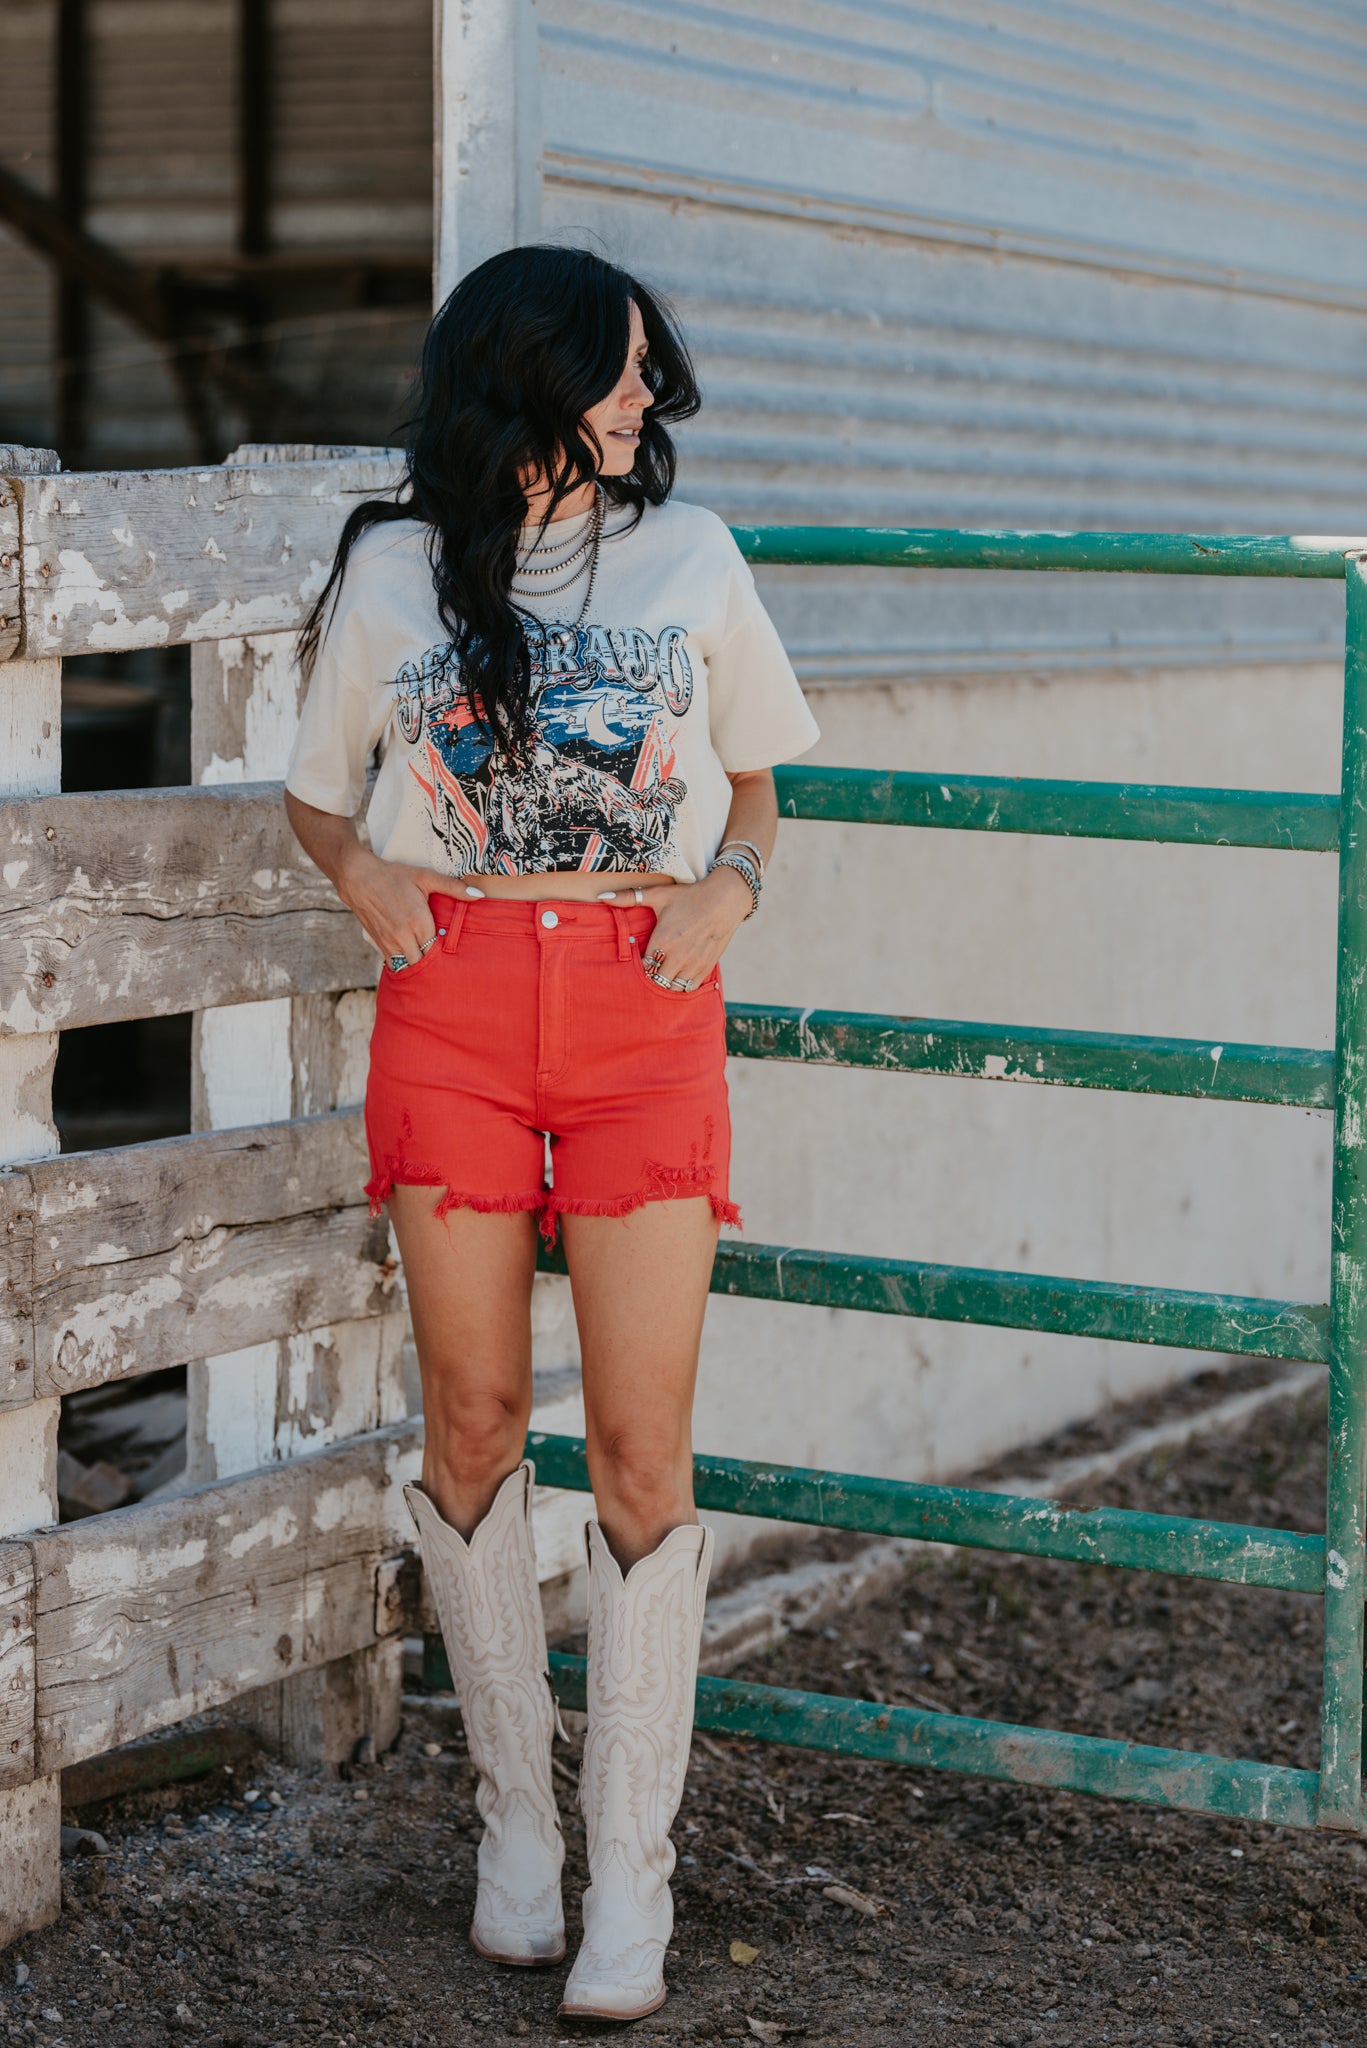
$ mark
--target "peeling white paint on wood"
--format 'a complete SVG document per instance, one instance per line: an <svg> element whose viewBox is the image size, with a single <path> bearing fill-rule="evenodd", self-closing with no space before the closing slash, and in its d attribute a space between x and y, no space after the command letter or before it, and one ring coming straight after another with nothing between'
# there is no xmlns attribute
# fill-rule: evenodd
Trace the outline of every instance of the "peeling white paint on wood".
<svg viewBox="0 0 1367 2048"><path fill-rule="evenodd" d="M22 502L23 651L30 659L67 653L110 651L297 629L327 575L341 522L357 498L393 487L401 473L400 460L387 450L336 460L190 471L110 472L29 480ZM0 585L5 617L12 611Z"/></svg>
<svg viewBox="0 0 1367 2048"><path fill-rule="evenodd" d="M61 1869L60 1846L61 1812L60 1777L54 1772L0 1793L0 1833L6 1852L0 1859L0 1943L8 1943L28 1931L44 1927L57 1918L61 1908Z"/></svg>
<svg viewBox="0 0 1367 2048"><path fill-rule="evenodd" d="M189 1477L196 1480L223 1479L272 1462L278 1345L275 1341L263 1341L191 1361Z"/></svg>
<svg viewBox="0 0 1367 2048"><path fill-rule="evenodd" d="M62 1259L68 1269L96 1263L103 1238L112 1232L120 1241L119 1258L143 1259L211 1231L363 1203L366 1153L360 1118L353 1111L60 1156L15 1169L10 1179L25 1194L5 1197L6 1178L0 1176L0 1227L22 1201L30 1203L34 1221L38 1283L48 1280Z"/></svg>
<svg viewBox="0 0 1367 2048"><path fill-rule="evenodd" d="M263 1396L268 1446L278 1410L274 1339L291 1334L300 1316L392 1320L393 1283L387 1227L369 1218L364 1193L366 1158L360 1115L355 1111L35 1162L0 1173L0 1339L12 1340L0 1378L0 1411L113 1378L183 1362L205 1345L246 1337L269 1344L273 1363ZM395 1418L380 1389L389 1385L393 1336L369 1340L354 1406L357 1429ZM326 1335L311 1340L318 1367L314 1399L325 1406L335 1397L335 1358ZM224 1397L239 1415L245 1398L243 1375L225 1376ZM319 1424L293 1417L292 1438L303 1446L320 1440Z"/></svg>
<svg viewBox="0 0 1367 2048"><path fill-rule="evenodd" d="M376 1572L404 1545L406 1516L399 1489L419 1472L421 1428L406 1423L221 1486L52 1530L35 1540L38 1764L50 1771L237 1697L248 1689L368 1648L376 1641Z"/></svg>
<svg viewBox="0 0 1367 2048"><path fill-rule="evenodd" d="M325 879L302 853L287 826L279 784L251 782L220 790L175 790L54 796L0 805L0 853L7 879L0 905L0 1033L25 1034L123 1017L166 1014L203 1005L286 999L287 992L362 986L375 980L379 958Z"/></svg>
<svg viewBox="0 0 1367 2048"><path fill-rule="evenodd" d="M0 1127L6 1156L19 1161L42 1157L56 1150L56 1135L50 1108L53 1070L57 1051L57 1033L48 1031L7 1038L0 1032Z"/></svg>
<svg viewBox="0 0 1367 2048"><path fill-rule="evenodd" d="M0 1409L28 1404L35 1397L35 1353L31 1298L33 1253L33 1226L28 1178L22 1169L0 1168Z"/></svg>
<svg viewBox="0 0 1367 2048"><path fill-rule="evenodd" d="M22 619L20 537L20 514L17 489L7 477L0 476L0 662L17 653L20 641Z"/></svg>
<svg viewBox="0 0 1367 2048"><path fill-rule="evenodd" d="M211 1346L217 1353L231 1337L257 1332L272 1357L264 1398L275 1417L275 1339L290 1332L295 1320L343 1314L352 1317L385 1314L391 1307L381 1266L388 1249L385 1228L359 1207L220 1231L158 1256L144 1276L135 1261L59 1275L34 1295L38 1391L66 1392L182 1362ZM240 1348L231 1354L224 1381L235 1407L252 1399L239 1364Z"/></svg>
<svg viewBox="0 0 1367 2048"><path fill-rule="evenodd" d="M199 1058L203 1073L209 1124L216 1130L291 1116L292 1077L289 1053L289 998L205 1011L200 1021Z"/></svg>
<svg viewBox="0 0 1367 2048"><path fill-rule="evenodd" d="M34 1774L35 1756L34 1734L36 1699L35 1577L32 1554L25 1544L0 1545L0 1789L29 1782Z"/></svg>
<svg viewBox="0 0 1367 2048"><path fill-rule="evenodd" d="M296 634L285 633L223 639L197 652L192 769L196 783L209 785L284 772L296 728L301 697L295 658Z"/></svg>
<svg viewBox="0 0 1367 2048"><path fill-rule="evenodd" d="M15 527L20 497L37 475L58 468L52 451L4 450L6 470L28 472L20 481L0 481L0 798L31 797L60 788L60 662L4 660L17 644L19 614L12 574L16 566ZM25 1931L47 1925L60 1911L60 1780L50 1773L0 1793L0 1948ZM34 1400L32 1329L7 1351L0 1375L0 1398L16 1390L31 1405L0 1414L0 1534L20 1534L56 1518L56 1445L59 1405L55 1398ZM55 1034L0 1040L0 1163L41 1159L59 1150L51 1108L51 1084L57 1046ZM27 1622L10 1607L11 1640L0 1639L0 1673L11 1712L28 1725L10 1736L10 1757L29 1774L38 1768L33 1733L36 1710L36 1641L32 1608ZM0 1267L23 1257L32 1227L20 1216L4 1231ZM0 1336L15 1315L11 1296L8 1308L0 1308ZM8 1200L14 1189L0 1183L0 1200ZM13 1279L12 1265L0 1278Z"/></svg>

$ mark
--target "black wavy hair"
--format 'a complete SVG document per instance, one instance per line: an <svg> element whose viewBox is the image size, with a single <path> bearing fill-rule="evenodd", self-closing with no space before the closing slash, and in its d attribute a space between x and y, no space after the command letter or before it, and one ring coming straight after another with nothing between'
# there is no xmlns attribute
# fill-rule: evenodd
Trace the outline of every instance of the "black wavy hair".
<svg viewBox="0 0 1367 2048"><path fill-rule="evenodd" d="M701 400L688 351L668 304L627 273L589 250L530 244L499 253L465 276L436 313L425 339L414 401L402 428L407 470L393 497L364 501L346 519L327 582L301 631L297 650L305 677L313 666L353 546L370 527L405 518L424 521L440 616L451 635L469 705L495 739L516 756L531 734L530 660L519 614L509 595L527 503L518 475L536 471L553 485L547 520L568 494L596 476L602 452L582 426L584 413L611 393L626 367L632 301L640 309L648 350L642 373L653 394L630 473L601 480L610 507L633 507L635 526L646 504L663 504L673 487L677 456L667 426L696 413Z"/></svg>

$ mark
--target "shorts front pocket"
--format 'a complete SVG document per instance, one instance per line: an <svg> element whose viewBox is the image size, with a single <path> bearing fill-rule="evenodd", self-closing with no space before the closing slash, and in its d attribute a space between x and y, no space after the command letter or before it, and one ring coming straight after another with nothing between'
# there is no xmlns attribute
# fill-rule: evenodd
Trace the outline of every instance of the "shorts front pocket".
<svg viewBox="0 0 1367 2048"><path fill-rule="evenodd" d="M382 970L383 978L394 986L410 983L421 975L424 969L429 968L434 959L446 952L447 927L438 927L431 942L421 954L409 960L403 968L395 969L391 964L390 956L385 956Z"/></svg>
<svg viewBox="0 0 1367 2048"><path fill-rule="evenodd" d="M718 964L693 988L686 990L673 989L663 986L653 978L646 968L641 944L637 943L630 948L637 977L652 995L666 1002L688 1004L711 992L717 991L720 986L720 969Z"/></svg>

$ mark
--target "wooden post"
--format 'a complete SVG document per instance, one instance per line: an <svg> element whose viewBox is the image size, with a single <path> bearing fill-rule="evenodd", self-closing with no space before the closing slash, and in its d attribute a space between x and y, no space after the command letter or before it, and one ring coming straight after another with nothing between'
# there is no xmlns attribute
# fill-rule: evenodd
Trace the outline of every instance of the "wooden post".
<svg viewBox="0 0 1367 2048"><path fill-rule="evenodd" d="M434 9L436 105L435 114L436 303L440 303L463 275L500 249L537 240L541 231L542 149L536 16L529 0L440 0Z"/></svg>
<svg viewBox="0 0 1367 2048"><path fill-rule="evenodd" d="M400 1356L407 1320L397 1285L394 1315L340 1323L190 1365L188 1468L193 1482L223 1479L401 1419L405 1409ZM374 993L356 990L339 995L303 996L202 1011L196 1018L192 1121L198 1129L218 1129L357 1105L363 1096ZM203 784L279 777L285 772L299 712L293 632L198 644L192 652L192 773ZM367 1733L384 1749L398 1733L401 1685L401 1639L397 1638L245 1696L238 1711L291 1761L340 1763ZM229 462L307 459L356 452L337 448L240 449Z"/></svg>
<svg viewBox="0 0 1367 2048"><path fill-rule="evenodd" d="M0 1794L0 1946L55 1919L60 1909L60 1776L54 1773ZM0 661L0 796L13 797L45 794L60 790L61 661ZM54 1397L0 1414L0 1535L19 1535L57 1519L56 1452L60 1400ZM56 1032L0 1038L0 1165L48 1157L60 1150L52 1112L52 1080L58 1041ZM3 479L57 472L60 462L51 450L0 448L0 553L17 546L18 523L14 486Z"/></svg>

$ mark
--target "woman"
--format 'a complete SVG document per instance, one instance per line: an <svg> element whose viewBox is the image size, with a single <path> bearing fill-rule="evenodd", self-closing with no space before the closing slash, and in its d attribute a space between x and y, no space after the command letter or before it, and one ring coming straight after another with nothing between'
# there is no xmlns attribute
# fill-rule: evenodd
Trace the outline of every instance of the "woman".
<svg viewBox="0 0 1367 2048"><path fill-rule="evenodd" d="M300 648L309 683L285 798L296 835L383 955L366 1104L373 1208L387 1202L401 1252L422 1373L426 1435L421 1487L407 1489L463 1712L484 1822L471 1942L493 1961L549 1965L564 1955L560 1837L549 1756L554 1721L530 1524L533 1465L521 1457L532 1403L530 1301L538 1231L563 1234L581 1346L588 1463L599 1520L589 1522L588 1726L580 1781L591 1881L562 2014L629 2020L664 2002L663 1957L672 1927L670 1828L683 1790L711 1538L693 1509L690 1421L701 1330L720 1222L732 1223L720 955L758 900L777 821L771 766L810 746L817 730L729 529L707 509L670 500L676 458L667 427L700 405L687 351L660 300L619 269L583 251L532 246L499 254L460 282L429 329L401 492L353 510ZM362 842L355 824L372 749L385 743Z"/></svg>

